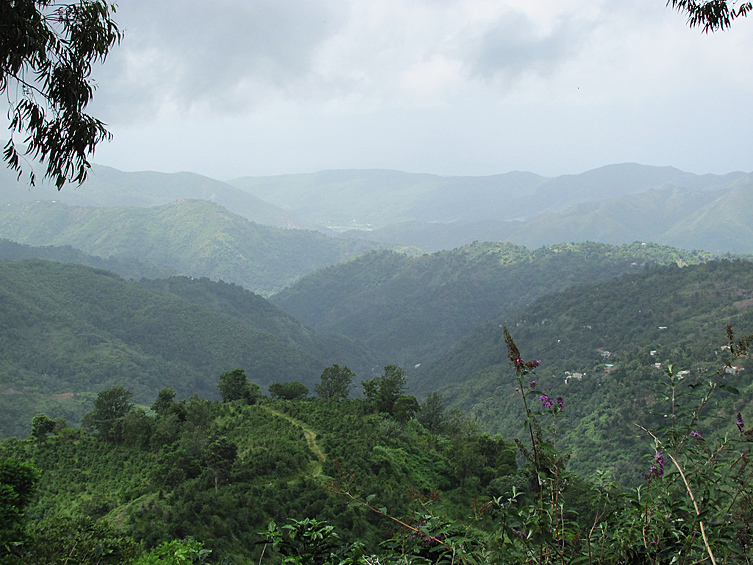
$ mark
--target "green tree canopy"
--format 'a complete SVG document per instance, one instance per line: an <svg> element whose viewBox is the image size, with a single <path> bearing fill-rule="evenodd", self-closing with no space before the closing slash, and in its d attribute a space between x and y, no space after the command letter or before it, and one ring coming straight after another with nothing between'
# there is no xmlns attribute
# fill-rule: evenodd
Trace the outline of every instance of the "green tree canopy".
<svg viewBox="0 0 753 565"><path fill-rule="evenodd" d="M24 543L27 539L24 516L24 509L30 502L38 477L38 472L33 466L11 459L0 460L0 563L22 563L13 559L13 547Z"/></svg>
<svg viewBox="0 0 753 565"><path fill-rule="evenodd" d="M38 414L32 419L31 433L33 437L40 438L46 437L48 433L52 433L55 429L56 425L56 421L43 414Z"/></svg>
<svg viewBox="0 0 753 565"><path fill-rule="evenodd" d="M297 381L292 381L284 383L276 382L269 385L268 389L272 398L291 400L303 399L307 397L309 393L309 388Z"/></svg>
<svg viewBox="0 0 753 565"><path fill-rule="evenodd" d="M325 368L321 376L321 383L314 386L318 396L322 398L343 399L347 398L355 375L349 367L345 366L340 367L337 363L329 367Z"/></svg>
<svg viewBox="0 0 753 565"><path fill-rule="evenodd" d="M362 381L363 391L367 401L373 404L379 412L384 412L392 415L394 411L395 403L402 394L407 384L407 378L403 369L395 365L385 366L383 375L367 381Z"/></svg>
<svg viewBox="0 0 753 565"><path fill-rule="evenodd" d="M237 368L233 370L223 373L219 378L219 389L223 402L244 401L250 404L256 403L261 395L259 387L256 383L250 383L243 369Z"/></svg>
<svg viewBox="0 0 753 565"><path fill-rule="evenodd" d="M97 431L101 437L107 441L119 443L122 439L122 429L123 419L133 410L134 406L130 401L133 393L120 385L116 385L99 393L93 411L85 415L82 423L85 428L91 431Z"/></svg>
<svg viewBox="0 0 753 565"><path fill-rule="evenodd" d="M0 20L2 28L0 35L0 94L7 94L10 105L9 112L11 136L4 148L4 159L10 168L22 174L22 156L12 134L24 134L22 153L47 165L45 177L50 178L60 190L66 182L83 183L90 165L87 157L101 141L112 138L102 122L84 113L96 87L90 77L93 62L104 61L111 47L122 39L122 34L112 19L116 6L106 0L81 0L74 2L62 2L54 0L15 0L0 2ZM34 185L35 173L29 171L29 182Z"/></svg>

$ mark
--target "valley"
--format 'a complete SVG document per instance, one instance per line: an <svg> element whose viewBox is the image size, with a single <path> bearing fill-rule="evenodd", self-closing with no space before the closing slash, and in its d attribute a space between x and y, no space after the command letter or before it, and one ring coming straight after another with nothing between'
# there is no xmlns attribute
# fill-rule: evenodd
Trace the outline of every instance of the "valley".
<svg viewBox="0 0 753 565"><path fill-rule="evenodd" d="M449 537L472 515L473 532L493 531L499 515L534 506L546 472L575 515L598 521L589 499L614 487L626 497L647 481L646 459L664 451L646 429L670 442L681 433L732 448L734 435L747 433L739 422L753 421L753 371L744 337L753 331L753 268L746 202L753 190L748 174L694 176L675 169L621 165L554 180L527 173L465 179L382 171L344 171L220 182L191 175L136 174L96 168L92 185L62 192L56 201L11 194L18 188L6 179L0 193L0 249L0 461L19 461L37 468L36 494L25 503L36 562L45 561L44 546L61 547L85 563L89 530L122 562L190 536L212 550L212 562L247 563L264 557L260 539L273 540L272 521L292 527L305 517L335 525L340 552L386 552L385 539L422 556L420 515ZM324 371L336 364L353 370L343 399L316 394ZM234 370L248 380L237 398L227 399L218 383ZM113 394L122 397L116 416L102 407ZM512 357L511 338L520 350Z"/></svg>

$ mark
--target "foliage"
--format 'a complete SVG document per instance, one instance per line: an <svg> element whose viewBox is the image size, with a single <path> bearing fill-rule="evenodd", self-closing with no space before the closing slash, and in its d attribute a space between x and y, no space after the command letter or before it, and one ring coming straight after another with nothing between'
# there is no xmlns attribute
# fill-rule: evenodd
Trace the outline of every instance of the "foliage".
<svg viewBox="0 0 753 565"><path fill-rule="evenodd" d="M736 6L738 0L668 0L666 4L687 15L688 19L688 24L691 28L700 26L705 33L728 29L734 19L747 16L749 12L753 10L753 4L745 0Z"/></svg>
<svg viewBox="0 0 753 565"><path fill-rule="evenodd" d="M219 391L223 401L224 402L242 401L248 404L253 404L257 402L260 396L260 389L256 383L250 383L243 369L238 368L221 374L219 378Z"/></svg>
<svg viewBox="0 0 753 565"><path fill-rule="evenodd" d="M37 438L42 438L46 437L48 433L52 433L55 429L55 421L44 414L38 414L32 419L31 435Z"/></svg>
<svg viewBox="0 0 753 565"><path fill-rule="evenodd" d="M212 551L203 548L203 543L192 539L186 540L174 540L162 543L147 554L136 560L132 565L183 565L204 563Z"/></svg>
<svg viewBox="0 0 753 565"><path fill-rule="evenodd" d="M275 522L270 522L267 529L261 532L265 543L270 545L283 556L282 563L289 564L312 565L322 565L329 563L335 548L338 547L338 536L332 525L310 518L299 520L291 519L288 523L279 528Z"/></svg>
<svg viewBox="0 0 753 565"><path fill-rule="evenodd" d="M112 17L115 5L105 0L85 0L78 2L66 2L35 0L14 1L0 4L0 20L5 28L0 45L0 94L8 93L11 105L9 112L11 131L25 134L25 154L46 163L45 177L50 178L60 190L67 181L83 184L90 166L87 157L101 141L111 137L101 121L84 113L95 88L90 76L93 62L104 61L111 47L123 37ZM4 149L4 159L12 169L22 174L21 157L12 135ZM29 172L29 181L34 185L35 172Z"/></svg>
<svg viewBox="0 0 753 565"><path fill-rule="evenodd" d="M35 541L24 558L24 563L30 565L46 565L61 561L69 565L119 565L129 562L142 552L139 544L129 537L117 531L111 523L105 520L95 520L89 517L65 518L59 517L34 526L31 531Z"/></svg>
<svg viewBox="0 0 753 565"><path fill-rule="evenodd" d="M278 382L270 384L268 388L271 397L276 399L293 400L300 400L306 398L309 393L308 387L296 381L282 383Z"/></svg>
<svg viewBox="0 0 753 565"><path fill-rule="evenodd" d="M753 430L746 430L743 416L729 418L724 435L714 440L703 436L696 427L712 396L727 386L721 382L737 356L747 355L753 334L736 342L730 326L727 330L730 355L699 397L685 399L683 378L667 368L664 399L667 404L666 425L655 431L643 429L653 448L647 458L643 483L634 489L621 489L603 475L591 487L591 504L581 507L572 496L575 479L564 467L570 455L557 444L558 422L564 415L565 399L544 394L534 376L540 361L524 361L508 330L503 331L509 359L519 387L515 394L524 407L526 440L517 442L532 479L530 493L516 489L476 507L467 521L452 520L437 513L433 499L424 497L414 515L399 518L374 505L375 494L364 498L346 488L340 490L355 504L402 526L402 531L383 543L380 554L362 562L411 563L505 563L558 564L608 563L612 564L717 563L753 563L753 522L750 461ZM687 396L695 396L691 386Z"/></svg>
<svg viewBox="0 0 753 565"><path fill-rule="evenodd" d="M264 386L275 381L297 380L311 387L334 358L348 350L344 343L315 335L263 299L233 285L186 279L185 287L192 288L203 298L199 303L87 267L43 261L29 260L17 262L0 262L0 285L5 306L0 313L3 338L0 342L0 370L4 376L0 385L0 437L28 435L31 419L40 412L52 418L62 417L76 426L92 407L97 392L120 383L132 390L134 402L151 405L160 389L172 387L180 399L195 392L217 399L217 374L242 365L249 379ZM223 312L237 303L238 317ZM211 308L212 303L223 303L223 308ZM357 348L349 349L356 356L361 356Z"/></svg>
<svg viewBox="0 0 753 565"><path fill-rule="evenodd" d="M753 325L753 309L747 299L753 292L753 264L748 261L719 260L685 267L657 267L610 281L574 288L540 299L518 314L486 325L436 363L425 368L424 378L438 389L449 407L460 407L472 413L487 432L523 439L519 421L525 417L523 407L510 392L518 385L515 379L501 370L507 361L499 352L505 347L500 322L504 322L529 351L538 351L543 365L538 369L539 385L547 389L552 397L569 397L569 422L559 435L563 445L574 452L569 467L583 478L596 479L596 470L609 471L621 484L637 486L644 478L636 470L645 450L635 421L652 430L663 425L661 399L653 384L670 361L688 382L703 381L722 363L727 351L720 330L728 323L742 327ZM743 398L753 393L753 377L750 359L742 357L724 378L724 383L741 390L741 397L723 391L714 397L715 410L753 416ZM704 436L717 426L710 412L699 422Z"/></svg>
<svg viewBox="0 0 753 565"><path fill-rule="evenodd" d="M320 398L338 399L338 400L347 398L355 375L351 369L347 366L340 367L337 363L323 370L321 377L321 382L315 386L315 391Z"/></svg>
<svg viewBox="0 0 753 565"><path fill-rule="evenodd" d="M362 381L363 391L364 395L369 403L373 404L377 411L392 414L394 413L396 404L401 397L404 390L407 384L407 378L404 370L396 365L389 365L385 367L382 375L366 381Z"/></svg>
<svg viewBox="0 0 753 565"><path fill-rule="evenodd" d="M121 385L116 385L98 393L93 412L87 413L82 422L83 427L90 431L96 431L103 440L116 443L123 441L124 437L124 419L133 410L134 406L130 401L133 395L132 391L127 390Z"/></svg>
<svg viewBox="0 0 753 565"><path fill-rule="evenodd" d="M4 563L8 562L15 563L14 557L22 553L24 544L29 540L25 528L24 510L31 501L39 475L37 470L31 465L12 459L0 459L0 562Z"/></svg>

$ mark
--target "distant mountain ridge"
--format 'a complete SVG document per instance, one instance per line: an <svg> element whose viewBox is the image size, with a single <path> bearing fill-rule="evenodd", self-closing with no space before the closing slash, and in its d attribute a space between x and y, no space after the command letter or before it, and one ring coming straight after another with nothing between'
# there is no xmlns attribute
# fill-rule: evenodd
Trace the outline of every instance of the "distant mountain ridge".
<svg viewBox="0 0 753 565"><path fill-rule="evenodd" d="M413 246L429 252L459 247L475 241L510 241L530 248L562 242L597 241L618 245L639 241L652 241L688 249L697 248L719 253L753 253L753 234L741 206L724 206L727 197L746 203L753 192L752 175L737 171L722 175L697 175L673 168L624 163L609 165L581 173L548 178L529 172L514 171L498 175L446 177L389 170L331 170L312 173L240 178L223 182L191 173L124 172L94 165L89 180L81 187L67 186L59 193L47 184L29 189L6 171L0 172L0 203L12 204L54 200L81 207L161 206L177 200L202 200L215 203L255 223L279 227L341 233L344 238L376 241L385 246ZM725 223L718 221L724 213Z"/></svg>
<svg viewBox="0 0 753 565"><path fill-rule="evenodd" d="M503 220L463 221L446 223L413 221L390 225L370 232L352 230L342 235L349 238L367 238L389 244L399 243L413 245L432 251L456 247L472 241L508 241L531 247L535 247L563 242L594 241L618 245L639 241L650 241L685 249L702 249L715 253L753 253L753 219L750 212L753 208L753 174L746 174L720 187L713 186L703 189L685 187L670 183L639 193L626 194L609 199L582 202L560 211L541 214L524 221Z"/></svg>
<svg viewBox="0 0 753 565"><path fill-rule="evenodd" d="M180 199L204 200L218 204L249 220L260 224L293 229L322 229L314 224L295 217L290 213L261 200L244 191L217 180L190 172L166 173L149 171L125 172L109 167L93 165L85 182L82 186L68 185L59 191L44 182L32 188L18 181L10 171L0 169L0 202L11 203L50 201L63 202L72 206L87 207L149 207L167 204Z"/></svg>
<svg viewBox="0 0 753 565"><path fill-rule="evenodd" d="M481 177L448 177L383 170L322 171L317 173L266 177L245 177L229 181L233 185L276 205L319 224L341 229L351 227L379 229L391 224L406 222L469 222L526 220L545 213L553 213L579 203L603 200L644 192L668 183L696 190L706 190L723 186L740 177L744 173L732 173L725 175L695 175L670 167L654 167L629 163L606 166L579 174L547 178L531 173L517 171L504 174Z"/></svg>

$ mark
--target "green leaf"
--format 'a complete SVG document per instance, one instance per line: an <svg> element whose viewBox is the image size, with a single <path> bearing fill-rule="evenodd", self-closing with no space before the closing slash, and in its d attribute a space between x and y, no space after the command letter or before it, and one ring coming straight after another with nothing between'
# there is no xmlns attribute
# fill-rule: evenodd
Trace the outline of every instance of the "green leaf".
<svg viewBox="0 0 753 565"><path fill-rule="evenodd" d="M718 386L721 389L735 395L739 395L740 393L738 389L730 385L722 384Z"/></svg>

